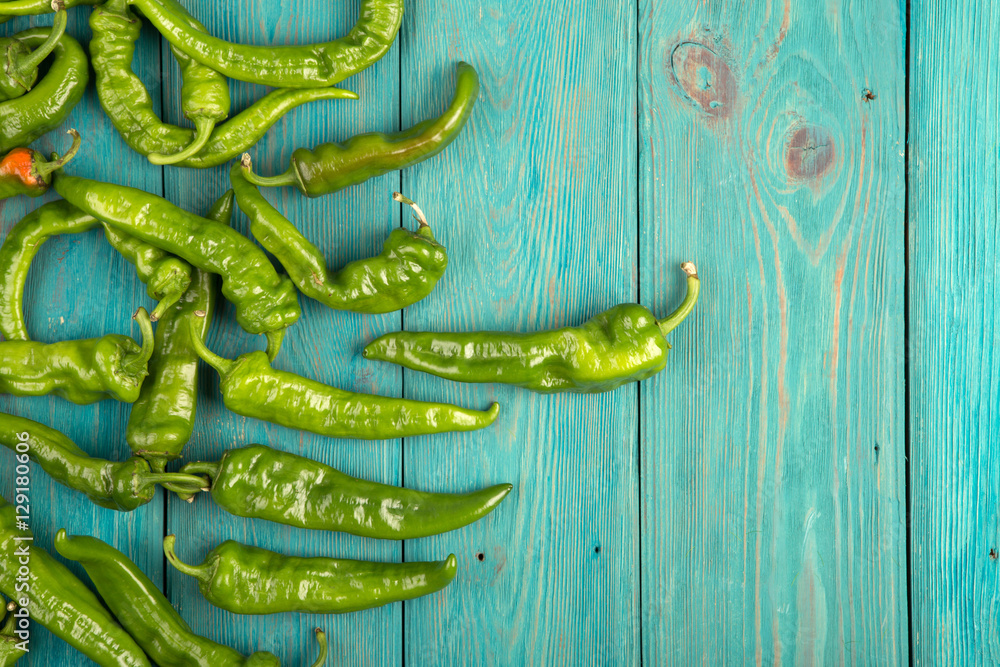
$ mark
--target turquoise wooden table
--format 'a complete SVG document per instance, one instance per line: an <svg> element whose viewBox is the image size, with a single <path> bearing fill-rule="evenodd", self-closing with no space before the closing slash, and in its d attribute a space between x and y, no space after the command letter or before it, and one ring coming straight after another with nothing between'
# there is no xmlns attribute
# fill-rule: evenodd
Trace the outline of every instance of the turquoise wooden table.
<svg viewBox="0 0 1000 667"><path fill-rule="evenodd" d="M258 441L319 459L355 476L422 489L461 492L509 480L515 489L497 512L475 525L434 538L394 543L302 531L224 515L205 497L190 505L164 496L128 516L96 509L37 470L32 474L33 529L46 547L58 528L101 536L137 560L197 630L244 651L272 650L288 665L308 665L315 653L312 627L329 630L335 665L626 664L1000 664L1000 269L997 231L1000 3L865 1L525 0L409 0L400 38L385 59L346 83L362 100L315 103L290 114L251 153L264 174L282 170L292 150L366 131L398 129L441 111L452 93L454 62L467 59L481 72L483 93L467 130L444 154L424 164L315 201L288 190L266 193L337 265L375 252L405 213L389 197L397 189L421 203L452 258L447 275L429 298L404 312L375 317L338 313L303 298L304 317L288 336L278 365L346 388L484 407L496 399L504 409L495 427L475 433L371 443L328 440L234 416L223 409L214 375L206 372L191 459L215 458L227 448ZM704 279L703 300L673 337L667 370L649 381L600 396L540 396L499 386L463 386L361 360L360 347L386 330L503 328L523 331L579 323L613 304L637 300L663 314L682 298L681 260L695 260ZM292 554L421 561L457 554L461 573L452 586L436 596L342 617L239 617L209 607L190 580L164 567L161 538L177 532L181 557L194 562L227 537ZM133 272L96 232L48 242L32 268L27 295L30 334L46 341L129 332L133 308L150 304ZM86 140L71 172L150 190L199 213L228 187L226 167L205 171L154 167L124 146L90 93L70 119ZM320 40L345 33L358 14L354 0L226 1L182 0L212 33L233 41L277 44ZM74 407L59 400L3 399L1 408L62 429L92 454L123 459L126 404ZM180 122L178 68L155 32L145 30L135 63L166 119ZM209 343L229 357L263 345L237 328L227 305ZM27 665L81 665L80 655L37 629ZM3 232L39 203L20 198L3 202ZM0 452L0 493L12 489L12 456ZM87 8L72 9L71 33L87 40ZM242 109L263 90L234 83L234 100ZM37 143L47 151L64 145L64 134L52 134ZM4 25L9 33L44 19Z"/></svg>

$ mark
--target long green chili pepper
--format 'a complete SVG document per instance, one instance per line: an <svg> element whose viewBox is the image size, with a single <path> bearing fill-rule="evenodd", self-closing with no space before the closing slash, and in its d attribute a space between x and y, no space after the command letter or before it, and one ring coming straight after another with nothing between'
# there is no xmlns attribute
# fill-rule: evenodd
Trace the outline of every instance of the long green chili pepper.
<svg viewBox="0 0 1000 667"><path fill-rule="evenodd" d="M53 187L66 200L111 226L183 259L195 267L222 277L222 294L236 307L236 319L246 332L267 334L269 355L272 360L278 352L285 329L299 319L300 311L295 286L286 276L279 276L262 250L229 226L189 213L158 196L135 189L67 175L61 171L55 177Z"/></svg>
<svg viewBox="0 0 1000 667"><path fill-rule="evenodd" d="M700 290L700 282L694 265L689 262L681 266L687 276L687 294L679 309L660 321L646 308L638 304L620 305L596 316L581 326L528 334L497 332L435 333L396 332L384 335L367 346L362 353L366 358L394 363L455 381L480 383L489 382L509 384L545 393L564 392L598 393L612 390L624 384L648 378L664 368L670 345L664 337L682 322L695 306Z"/></svg>
<svg viewBox="0 0 1000 667"><path fill-rule="evenodd" d="M59 126L82 98L88 80L89 72L87 58L80 44L68 34L59 36L54 49L54 57L45 76L26 93L16 99L0 102L0 153L5 153L15 148L27 146L36 139ZM37 47L48 39L50 31L44 28L36 28L19 33L16 38L29 48Z"/></svg>
<svg viewBox="0 0 1000 667"><path fill-rule="evenodd" d="M402 20L404 0L361 0L359 19L348 35L335 41L310 45L287 46L283 45L252 46L232 44L195 29L185 20L183 11L174 0L130 0L171 44L191 57L215 69L229 78L276 87L311 88L331 86L363 70L384 56L394 41Z"/></svg>
<svg viewBox="0 0 1000 667"><path fill-rule="evenodd" d="M334 614L353 612L432 594L446 587L457 575L457 558L452 554L442 562L381 563L316 557L308 558L288 556L228 540L216 547L199 566L188 565L179 559L174 550L176 537L172 535L164 538L164 553L175 569L196 579L202 594L213 606L238 614L257 615L287 612Z"/></svg>
<svg viewBox="0 0 1000 667"><path fill-rule="evenodd" d="M355 136L342 143L327 143L310 150L301 147L293 152L290 167L285 173L272 177L263 177L248 171L245 175L247 180L258 186L295 186L308 197L316 197L337 191L389 172L412 166L439 153L461 133L473 109L479 94L479 76L469 63L460 62L457 68L455 93L449 107L440 117L426 120L404 131L392 134L370 133Z"/></svg>
<svg viewBox="0 0 1000 667"><path fill-rule="evenodd" d="M121 624L139 643L148 656L158 665L176 667L280 667L279 660L272 654L260 651L246 658L235 650L195 634L163 594L136 565L118 550L96 538L85 536L68 536L65 530L60 530L55 537L55 548L64 558L81 563L97 590ZM322 655L314 667L324 663L326 656L325 638L319 630L316 637L320 639Z"/></svg>
<svg viewBox="0 0 1000 667"><path fill-rule="evenodd" d="M400 228L392 231L379 256L349 263L338 272L328 272L324 256L296 227L270 204L244 177L250 166L250 156L244 153L242 163L232 166L230 177L239 206L251 221L251 232L261 245L277 258L301 292L331 308L364 313L384 313L401 309L422 299L429 294L445 271L448 259L445 248L436 242L432 230L417 205L396 192L396 199L413 207L421 227L415 232Z"/></svg>
<svg viewBox="0 0 1000 667"><path fill-rule="evenodd" d="M38 464L48 475L61 484L84 494L95 504L105 508L129 513L153 500L157 484L179 493L194 494L206 489L202 478L187 474L175 473L152 473L147 461L137 457L118 463L90 457L62 433L32 420L0 413L0 445L16 452L24 451L27 457Z"/></svg>
<svg viewBox="0 0 1000 667"><path fill-rule="evenodd" d="M143 342L141 346L125 335L110 334L100 338L69 341L46 344L33 341L7 341L0 343L0 393L21 396L38 396L54 394L77 404L87 404L111 398L124 402L131 403L137 400L142 382L147 374L147 364L153 350L153 329L145 309L139 308L134 316L142 331Z"/></svg>
<svg viewBox="0 0 1000 667"><path fill-rule="evenodd" d="M20 97L29 91L37 81L39 64L55 49L67 26L67 14L62 0L51 0L51 8L57 12L47 38L33 50L16 36L0 38L0 59L2 63L0 70L0 102Z"/></svg>
<svg viewBox="0 0 1000 667"><path fill-rule="evenodd" d="M303 90L280 89L272 91L239 114L206 132L207 125L203 120L200 132L162 122L155 112L152 98L145 86L132 70L134 50L141 28L140 20L118 2L116 6L104 5L93 9L89 21L93 35L90 45L91 58L96 76L96 85L101 106L128 145L157 164L174 164L185 167L204 168L224 164L257 142L272 125L293 108L314 100L331 99L357 99L357 95L350 91L334 88ZM184 109L192 119L203 117L218 118L224 109L228 114L228 102L222 98L222 88L211 68L198 65L180 51L175 49L185 77L182 92ZM198 106L205 106L207 113L197 112ZM228 97L228 82L224 87Z"/></svg>
<svg viewBox="0 0 1000 667"><path fill-rule="evenodd" d="M509 493L513 485L501 484L467 494L426 493L357 479L311 459L259 445L228 450L219 462L196 462L185 465L180 472L198 476L205 475L211 480L211 495L215 502L230 514L242 517L261 519L307 529L336 531L369 538L398 540L425 537L454 530L479 520L492 512Z"/></svg>
<svg viewBox="0 0 1000 667"><path fill-rule="evenodd" d="M0 592L29 610L31 621L37 623L102 667L151 667L145 654L88 587L45 550L33 544L33 534L20 523L18 509L0 497Z"/></svg>
<svg viewBox="0 0 1000 667"><path fill-rule="evenodd" d="M22 194L31 197L37 197L47 192L51 184L52 174L70 161L76 154L81 144L80 135L76 130L72 129L67 132L73 136L73 142L69 150L62 157L54 156L50 162L40 153L32 149L20 147L10 151L0 159L0 200Z"/></svg>
<svg viewBox="0 0 1000 667"><path fill-rule="evenodd" d="M488 411L477 411L443 403L434 403L349 392L288 372L272 368L267 355L260 351L243 354L235 360L229 360L212 353L193 329L191 342L199 356L220 374L220 388L225 406L236 414L334 438L388 439L446 432L479 430L493 423L500 412L495 402Z"/></svg>
<svg viewBox="0 0 1000 667"><path fill-rule="evenodd" d="M10 601L5 606L6 617L0 614L0 648L0 667L13 667L21 657L27 654L28 650L27 642L23 643L16 634L18 620L15 615L18 609L17 603Z"/></svg>
<svg viewBox="0 0 1000 667"><path fill-rule="evenodd" d="M28 272L32 261L42 244L49 238L56 235L81 233L100 226L101 222L62 199L44 205L28 214L11 229L0 248L0 331L7 340L29 340L23 312L23 295ZM111 229L107 236L112 243L136 268L140 280L147 284L147 292L153 299L176 300L185 289L184 276L190 276L192 268L184 262L154 247L135 240ZM159 304L150 319L163 310Z"/></svg>
<svg viewBox="0 0 1000 667"><path fill-rule="evenodd" d="M54 11L52 0L1 0L0 5L0 23L15 16L30 16L50 13ZM100 4L106 0L65 0L64 5L66 9L78 6Z"/></svg>
<svg viewBox="0 0 1000 667"><path fill-rule="evenodd" d="M215 306L218 279L212 274L196 270L190 287L176 306L168 310L157 326L153 355L149 363L149 375L143 384L138 400L133 404L126 428L126 441L133 452L149 461L154 470L162 472L168 462L177 459L193 433L198 391L198 357L191 346L191 325L199 327L199 334L204 337ZM233 210L233 194L231 190L215 202L207 217L228 226ZM199 312L207 313L206 317L195 316Z"/></svg>

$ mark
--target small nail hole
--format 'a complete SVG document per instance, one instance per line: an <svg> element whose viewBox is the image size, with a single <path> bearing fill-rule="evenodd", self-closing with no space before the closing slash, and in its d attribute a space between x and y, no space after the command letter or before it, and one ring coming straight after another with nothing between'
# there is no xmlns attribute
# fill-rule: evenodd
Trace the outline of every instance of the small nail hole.
<svg viewBox="0 0 1000 667"><path fill-rule="evenodd" d="M595 554L596 553L600 553L600 546L596 546L594 549Z"/></svg>
<svg viewBox="0 0 1000 667"><path fill-rule="evenodd" d="M479 561L484 561L485 557L483 553L481 552L476 556Z"/></svg>
<svg viewBox="0 0 1000 667"><path fill-rule="evenodd" d="M993 560L997 560L1000 556L995 548L991 548L990 552L989 553L989 557Z"/></svg>

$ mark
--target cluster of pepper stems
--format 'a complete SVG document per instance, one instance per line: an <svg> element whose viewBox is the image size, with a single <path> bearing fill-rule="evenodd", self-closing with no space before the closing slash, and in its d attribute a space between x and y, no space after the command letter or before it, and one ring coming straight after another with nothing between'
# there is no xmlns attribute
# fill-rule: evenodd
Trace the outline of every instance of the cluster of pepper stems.
<svg viewBox="0 0 1000 667"><path fill-rule="evenodd" d="M53 27L30 29L0 41L6 64L0 84L0 198L54 191L63 198L41 206L13 226L0 247L0 392L20 396L56 395L80 405L110 398L133 404L125 434L134 457L120 463L92 458L60 432L25 418L0 414L0 444L14 451L26 437L31 459L51 476L104 508L129 512L150 502L158 485L188 501L203 492L232 515L380 539L413 539L457 529L490 514L513 488L505 483L468 494L436 494L397 488L353 478L316 461L257 444L231 450L215 462L190 462L168 473L194 432L199 360L218 371L224 405L237 414L335 438L385 439L485 428L498 418L498 404L488 410L354 393L271 367L286 330L300 318L299 293L338 310L366 313L395 312L426 297L445 273L448 258L418 205L397 192L394 199L412 207L419 227L392 231L379 255L331 270L320 251L259 193L260 186L293 186L309 197L321 196L427 159L443 150L464 128L480 91L474 67L458 63L454 98L443 114L395 134L370 133L294 152L288 172L271 178L254 174L247 150L288 110L312 100L358 97L334 86L378 60L392 46L403 16L402 0L361 0L360 20L346 37L324 44L261 47L233 44L214 37L174 0L0 0L0 19L55 11ZM0 592L11 599L0 632L0 667L13 664L21 655L13 623L18 603L30 605L32 618L100 665L279 665L277 657L260 651L249 657L195 634L146 575L121 552L93 537L56 534L55 551L83 566L101 598L37 544L31 548L30 600L19 600L13 544L30 535L17 527L14 507L0 497ZM684 263L688 293L674 313L660 320L640 304L621 304L576 327L540 332L390 333L366 346L363 355L456 381L506 383L539 392L604 392L651 376L663 369L670 346L665 337L692 311L701 285L693 265ZM170 535L162 547L173 568L195 578L209 603L237 614L343 613L426 595L447 586L457 574L456 557L429 563L373 563L323 558L295 558L227 540L196 567L179 560ZM29 339L22 303L28 269L41 244L53 236L97 229L133 266L157 307L135 311L143 341L120 335L47 344ZM230 170L232 186L204 217L182 209L154 194L71 175L63 169L81 147L77 132L67 153L47 159L26 145L62 124L88 84L88 61L79 43L65 32L67 7L92 4L90 58L102 107L127 143L155 164L203 168L223 164L243 153ZM166 38L181 70L183 110L193 130L165 123L156 116L150 95L130 66L143 18ZM204 342L219 293L235 306L237 322L248 332L267 336L267 349L228 360L212 352ZM230 119L229 78L277 87L246 110ZM248 217L255 244L229 226L235 205ZM322 652L315 665L326 662L326 636L317 630ZM48 73L38 82L38 65L51 56ZM286 274L278 273L261 248L275 256Z"/></svg>

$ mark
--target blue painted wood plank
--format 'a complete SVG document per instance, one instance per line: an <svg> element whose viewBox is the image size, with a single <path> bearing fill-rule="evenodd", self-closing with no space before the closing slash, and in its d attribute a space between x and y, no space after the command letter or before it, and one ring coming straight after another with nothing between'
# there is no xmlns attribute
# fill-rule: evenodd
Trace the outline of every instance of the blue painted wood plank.
<svg viewBox="0 0 1000 667"><path fill-rule="evenodd" d="M41 249L30 271L25 296L25 310L30 336L46 342L102 336L110 332L140 336L130 317L136 307L152 305L132 268L107 243L100 232L54 238ZM50 549L55 532L62 527L75 534L95 535L117 547L136 560L155 582L163 578L163 556L148 547L163 533L163 500L160 492L152 503L127 515L93 506L84 497L51 481L37 466L32 465L31 492L34 520L31 524L40 545ZM103 113L92 86L62 128L75 127L83 134L83 147L70 168L73 173L137 187L153 192L162 192L161 171L133 152L122 142ZM25 399L1 396L0 411L27 417L64 432L89 454L124 461L130 454L123 437L129 407L111 400L83 408L58 398ZM76 665L91 664L81 654L35 625L29 654L19 665ZM146 30L136 51L135 70L147 80L158 80L159 67L157 33ZM55 196L51 194L38 201L22 197L0 201L3 236L24 215ZM88 7L71 10L68 32L85 44L89 40ZM8 498L13 485L13 456L5 449L0 452L0 492ZM33 146L46 153L65 150L68 138L60 129L38 140ZM51 24L51 16L15 20L0 28L6 37L31 25ZM71 569L87 581L82 569L73 564Z"/></svg>
<svg viewBox="0 0 1000 667"><path fill-rule="evenodd" d="M667 369L641 388L643 664L906 664L907 654L903 276L905 15L899 2L775 2L713 3L643 0L640 4L640 107L641 299L656 312L665 313L681 298L683 283L678 264L695 260L704 281L702 300L691 318L669 338L674 347ZM867 88L877 99L862 99Z"/></svg>
<svg viewBox="0 0 1000 667"><path fill-rule="evenodd" d="M288 665L311 664L316 650L312 629L321 626L331 637L331 665L400 664L403 607L399 604L354 614L327 617L296 614L261 617L238 616L213 608L202 598L193 579L172 571L167 574L170 597L196 629L244 651L271 650ZM317 459L349 474L390 484L400 483L400 445L398 441L374 443L331 440L232 415L222 406L215 374L205 366L197 429L186 459L215 460L227 449L257 442ZM334 311L300 295L303 317L289 332L275 366L351 390L400 396L402 375L394 368L365 365L357 353L362 342L400 324L400 315L365 316ZM280 121L251 152L257 172L268 174L286 170L293 149L342 139L359 132L398 129L398 47L394 47L382 61L341 85L359 93L361 100L316 102L299 108ZM265 190L265 195L323 251L332 267L378 253L386 236L399 224L399 207L390 199L399 182L395 173L328 197L309 201L293 189ZM401 561L401 544L302 530L227 516L206 497L190 506L171 497L168 512L168 530L179 534L181 557L197 562L226 538L292 555L352 558L388 561ZM253 2L235 5L193 0L183 3L214 35L244 43L305 43L328 40L345 34L358 18L358 2L331 3L327 0L298 0L292 3ZM164 181L168 198L189 210L203 211L230 186L228 165L209 170L167 168ZM224 305L208 341L214 350L231 358L263 345L263 339L246 335L234 322L232 306ZM180 112L179 73L167 47L163 45L165 117L173 123L187 124ZM262 95L263 87L233 82L234 113ZM238 212L233 225L249 236L248 220Z"/></svg>
<svg viewBox="0 0 1000 667"><path fill-rule="evenodd" d="M402 34L401 96L404 127L440 112L451 95L456 61L467 60L481 72L482 94L464 134L439 157L403 172L403 192L422 205L439 239L450 249L449 271L431 296L403 313L408 330L534 330L580 323L612 305L636 300L635 49L636 6L630 2L593 1L584 6L548 1L486 2L470 3L410 3ZM502 404L498 422L487 431L404 441L405 485L423 489L465 491L500 482L514 483L514 491L492 516L458 532L405 543L406 560L439 559L454 551L459 561L459 578L440 595L406 603L405 664L634 664L639 660L638 613L637 413L635 386L599 396L542 396L507 387L458 385L413 372L403 374L406 396L484 408L494 400Z"/></svg>
<svg viewBox="0 0 1000 667"><path fill-rule="evenodd" d="M1000 399L1000 238L998 234L998 154L997 41L1000 37L1000 7L995 3L952 3L935 1L913 4L911 17L909 246L911 459L912 619L914 665L996 665L1000 660Z"/></svg>

